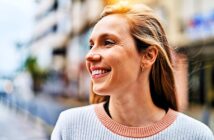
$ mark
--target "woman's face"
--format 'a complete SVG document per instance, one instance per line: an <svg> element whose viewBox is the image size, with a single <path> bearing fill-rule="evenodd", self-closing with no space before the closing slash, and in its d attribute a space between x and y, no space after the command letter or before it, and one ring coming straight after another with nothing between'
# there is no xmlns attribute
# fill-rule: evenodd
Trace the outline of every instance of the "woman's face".
<svg viewBox="0 0 214 140"><path fill-rule="evenodd" d="M137 51L134 41L130 33L129 26L127 21L122 15L118 15L114 14L115 15L109 15L101 19L95 26L90 37L90 48L91 48L86 57L86 65L89 72L91 76L93 84L93 91L100 95L110 95L116 92L120 92L121 93L125 92L129 89L135 85L139 77L140 71L140 67L141 59L140 55Z"/></svg>

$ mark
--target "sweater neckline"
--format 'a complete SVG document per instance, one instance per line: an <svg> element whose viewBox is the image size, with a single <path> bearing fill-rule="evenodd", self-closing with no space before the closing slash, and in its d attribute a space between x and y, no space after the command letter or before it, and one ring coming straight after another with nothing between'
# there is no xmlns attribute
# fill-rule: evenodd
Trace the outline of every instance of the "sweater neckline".
<svg viewBox="0 0 214 140"><path fill-rule="evenodd" d="M175 111L171 109L168 110L166 114L161 120L157 122L152 125L147 126L143 127L132 127L123 125L111 119L107 114L104 109L104 103L100 103L95 105L95 111L98 118L104 126L114 133L118 134L119 135L128 137L141 138L151 136L156 134L161 131L165 129L169 126L176 120L177 116L178 113Z"/></svg>

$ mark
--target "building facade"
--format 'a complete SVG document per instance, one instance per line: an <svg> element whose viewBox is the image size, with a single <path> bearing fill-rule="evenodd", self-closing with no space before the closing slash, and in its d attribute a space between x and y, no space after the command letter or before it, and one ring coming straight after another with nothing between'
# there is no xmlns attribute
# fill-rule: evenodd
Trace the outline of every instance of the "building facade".
<svg viewBox="0 0 214 140"><path fill-rule="evenodd" d="M213 82L214 68L213 62L214 58L214 3L209 0L163 0L134 0L133 2L141 2L146 4L153 8L159 16L166 30L170 44L175 50L177 54L174 55L175 75L177 94L178 98L179 108L182 111L187 108L189 101L200 103L213 103L214 97L214 86ZM47 52L52 52L50 56L47 59L45 66L65 76L63 80L63 88L57 91L69 97L76 97L84 99L88 99L89 91L90 79L86 71L84 61L84 57L88 50L88 38L91 30L99 17L101 11L105 5L114 3L120 0L50 0L42 1L42 0L38 2L38 12L36 15L36 24L35 31L33 34L31 47L32 51L32 54L41 54L48 50Z"/></svg>

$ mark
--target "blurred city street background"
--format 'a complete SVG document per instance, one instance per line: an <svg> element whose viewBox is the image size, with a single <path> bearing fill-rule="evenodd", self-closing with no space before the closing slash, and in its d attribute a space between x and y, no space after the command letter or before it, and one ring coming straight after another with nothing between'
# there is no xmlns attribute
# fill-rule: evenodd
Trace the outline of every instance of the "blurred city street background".
<svg viewBox="0 0 214 140"><path fill-rule="evenodd" d="M0 85L0 140L49 140L52 131L54 127L60 112L69 108L88 105L90 82L90 78L86 71L84 58L89 49L88 38L94 25L99 18L100 13L105 5L125 0L15 0L0 0ZM201 121L210 127L214 132L214 1L208 0L126 0L130 2L141 2L150 6L158 14L165 29L171 46L175 51L173 58L174 61L176 86L179 110Z"/></svg>

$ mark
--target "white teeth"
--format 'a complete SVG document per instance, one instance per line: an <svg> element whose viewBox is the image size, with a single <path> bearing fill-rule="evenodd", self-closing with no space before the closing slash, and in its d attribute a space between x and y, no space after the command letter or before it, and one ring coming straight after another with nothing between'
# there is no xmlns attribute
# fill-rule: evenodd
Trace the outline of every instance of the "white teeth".
<svg viewBox="0 0 214 140"><path fill-rule="evenodd" d="M105 70L93 70L92 73L92 75L97 75L102 74L108 72Z"/></svg>

